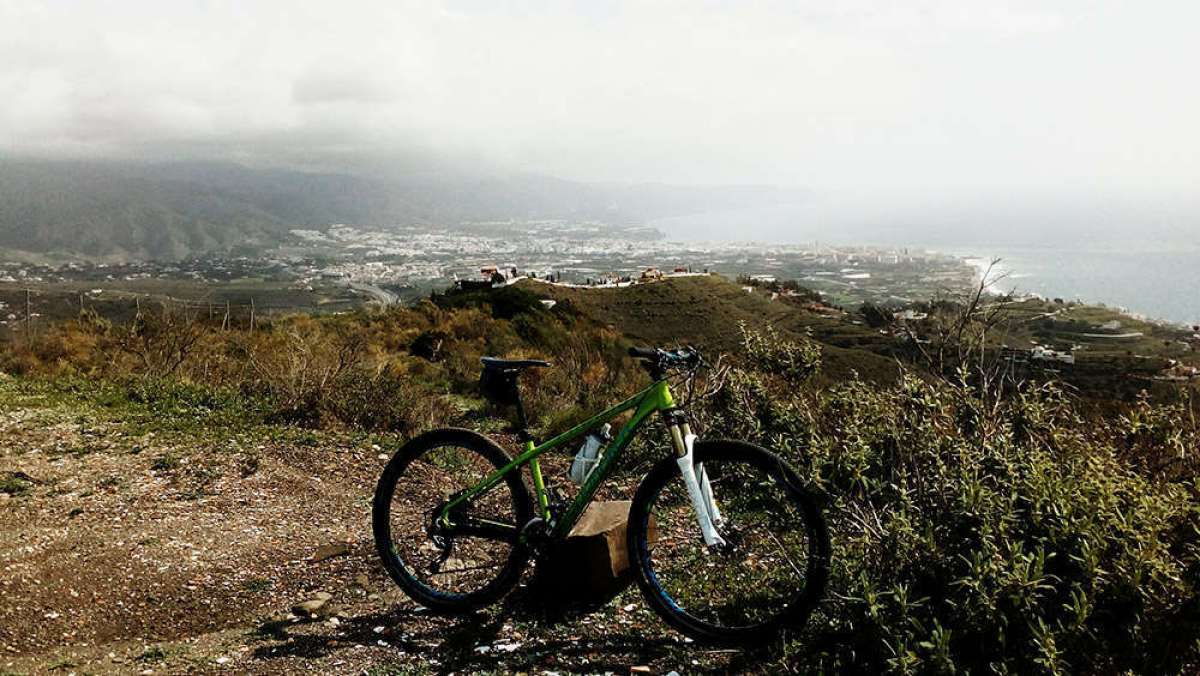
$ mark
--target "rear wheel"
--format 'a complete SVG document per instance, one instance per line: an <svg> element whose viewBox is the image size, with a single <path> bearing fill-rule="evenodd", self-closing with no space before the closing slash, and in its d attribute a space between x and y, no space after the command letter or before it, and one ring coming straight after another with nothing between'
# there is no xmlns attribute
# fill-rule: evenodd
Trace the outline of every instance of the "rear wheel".
<svg viewBox="0 0 1200 676"><path fill-rule="evenodd" d="M518 471L511 471L496 486L453 511L449 528L436 518L448 502L511 462L503 449L482 435L464 429L442 429L423 434L406 443L389 462L379 481L373 503L373 528L377 551L388 574L415 601L441 613L462 613L496 602L516 584L528 559L527 549L517 540L521 528L532 519L531 499Z"/></svg>
<svg viewBox="0 0 1200 676"><path fill-rule="evenodd" d="M693 462L708 475L721 520L718 529L727 545L711 551L704 542L676 460L672 458L657 464L640 486L631 507L628 542L639 585L652 608L671 626L699 641L718 644L752 645L772 641L784 628L802 626L823 594L828 574L830 547L826 526L814 502L803 489L793 469L766 449L742 442L716 441L695 444Z"/></svg>

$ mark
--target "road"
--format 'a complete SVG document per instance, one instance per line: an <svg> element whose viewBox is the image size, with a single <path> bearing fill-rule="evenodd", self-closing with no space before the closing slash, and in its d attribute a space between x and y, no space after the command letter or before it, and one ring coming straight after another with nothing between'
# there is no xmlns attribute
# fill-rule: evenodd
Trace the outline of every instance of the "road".
<svg viewBox="0 0 1200 676"><path fill-rule="evenodd" d="M377 286L360 282L347 282L347 286L356 290L370 295L382 305L386 307L392 305L398 304L400 300L398 295L385 290Z"/></svg>

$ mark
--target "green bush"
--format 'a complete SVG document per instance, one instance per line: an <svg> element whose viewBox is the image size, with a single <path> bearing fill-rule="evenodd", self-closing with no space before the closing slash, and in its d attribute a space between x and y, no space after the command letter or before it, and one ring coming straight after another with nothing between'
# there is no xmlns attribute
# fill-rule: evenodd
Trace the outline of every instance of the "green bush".
<svg viewBox="0 0 1200 676"><path fill-rule="evenodd" d="M396 432L409 434L433 427L445 421L445 405L438 399L406 378L386 369L378 372L360 368L348 372L339 377L328 396L322 403L326 411L344 424L369 430Z"/></svg>
<svg viewBox="0 0 1200 676"><path fill-rule="evenodd" d="M788 657L813 669L857 672L1082 673L1175 673L1195 665L1200 649L1200 504L1195 481L1161 481L1123 461L1131 434L1173 438L1167 418L1139 416L1111 421L1081 419L1071 399L1052 386L1024 390L1002 401L963 386L926 382L910 375L890 389L851 381L820 392L781 383L776 359L755 356L772 342L750 331L743 366L730 372L723 392L708 401L708 434L750 437L778 449L799 467L826 506L835 547L830 595L816 621L790 647Z"/></svg>

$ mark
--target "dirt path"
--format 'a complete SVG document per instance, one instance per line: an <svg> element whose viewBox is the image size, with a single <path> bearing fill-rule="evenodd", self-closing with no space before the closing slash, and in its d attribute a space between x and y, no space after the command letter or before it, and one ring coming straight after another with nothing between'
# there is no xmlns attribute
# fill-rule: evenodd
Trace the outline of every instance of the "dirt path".
<svg viewBox="0 0 1200 676"><path fill-rule="evenodd" d="M537 598L522 587L500 608L473 617L454 620L431 617L402 596L375 561L369 526L370 497L382 462L379 449L341 435L264 430L161 434L123 423L119 414L56 397L16 396L11 382L0 381L0 588L0 673L179 673L205 671L237 673L386 673L490 671L625 672L644 665L656 673L738 669L756 664L755 658L727 652L701 652L657 621L632 589L596 612L551 620L541 609ZM297 618L288 609L322 591L332 597L319 618Z"/></svg>

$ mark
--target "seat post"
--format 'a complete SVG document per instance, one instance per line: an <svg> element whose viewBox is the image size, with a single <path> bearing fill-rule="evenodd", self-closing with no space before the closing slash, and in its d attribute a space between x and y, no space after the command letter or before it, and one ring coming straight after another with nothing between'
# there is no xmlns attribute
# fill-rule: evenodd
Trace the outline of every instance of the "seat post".
<svg viewBox="0 0 1200 676"><path fill-rule="evenodd" d="M513 384L515 407L517 415L518 430L517 430L519 439L523 442L532 440L532 436L528 428L528 423L526 413L523 404L518 380L514 379Z"/></svg>

